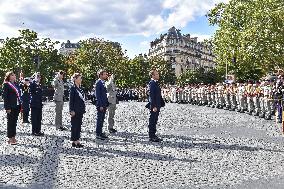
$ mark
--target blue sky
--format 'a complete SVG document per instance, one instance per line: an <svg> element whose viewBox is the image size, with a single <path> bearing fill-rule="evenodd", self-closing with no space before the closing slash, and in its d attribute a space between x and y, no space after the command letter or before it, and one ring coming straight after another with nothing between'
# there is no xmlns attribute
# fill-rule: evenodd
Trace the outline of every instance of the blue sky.
<svg viewBox="0 0 284 189"><path fill-rule="evenodd" d="M16 36L18 29L29 28L34 30L39 33L40 37L46 37L63 42L67 40L74 42L91 37L99 37L114 41L120 42L131 58L140 53L147 53L149 48L149 43L173 26L181 30L183 34L189 33L193 36L198 37L200 41L211 37L216 28L209 26L205 15L216 3L225 2L229 0L79 0L48 0L0 0L0 38Z"/></svg>

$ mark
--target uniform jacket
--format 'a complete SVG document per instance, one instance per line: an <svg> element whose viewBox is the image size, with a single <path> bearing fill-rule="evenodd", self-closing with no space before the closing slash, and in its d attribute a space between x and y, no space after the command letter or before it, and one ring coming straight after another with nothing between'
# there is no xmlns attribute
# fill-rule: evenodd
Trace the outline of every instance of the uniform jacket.
<svg viewBox="0 0 284 189"><path fill-rule="evenodd" d="M54 99L53 97L54 101L56 101L63 102L64 90L64 83L63 81L58 79L59 78L55 78L53 82L55 92L54 90Z"/></svg>
<svg viewBox="0 0 284 189"><path fill-rule="evenodd" d="M30 91L30 87L24 84L22 84L21 87L21 92L22 90L21 95L22 93L21 97L23 109L24 111L28 111L30 107L30 102L31 98Z"/></svg>
<svg viewBox="0 0 284 189"><path fill-rule="evenodd" d="M30 105L31 108L42 108L43 105L42 100L42 89L40 84L37 84L34 80L30 85L31 102Z"/></svg>
<svg viewBox="0 0 284 189"><path fill-rule="evenodd" d="M111 104L117 104L117 99L116 95L117 95L116 87L115 82L114 84L112 77L107 83L106 81L106 86L108 101Z"/></svg>
<svg viewBox="0 0 284 189"><path fill-rule="evenodd" d="M74 111L76 115L77 114L84 114L85 112L85 101L80 97L79 93L79 91L82 95L84 99L84 93L82 89L77 87L76 85L73 85L70 89L69 111Z"/></svg>

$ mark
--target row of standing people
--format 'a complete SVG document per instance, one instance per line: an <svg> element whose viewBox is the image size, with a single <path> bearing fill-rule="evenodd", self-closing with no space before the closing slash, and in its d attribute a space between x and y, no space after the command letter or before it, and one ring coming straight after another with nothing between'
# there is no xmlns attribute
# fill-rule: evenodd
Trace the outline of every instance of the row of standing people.
<svg viewBox="0 0 284 189"><path fill-rule="evenodd" d="M217 108L221 109L223 108L227 110L236 111L243 113L245 112L251 115L259 116L260 117L269 120L276 110L278 111L278 121L282 123L282 101L283 95L282 88L284 79L280 78L276 81L265 80L261 82L258 81L254 83L250 81L245 83L232 83L230 84L218 83L215 85L206 85L202 84L194 85L189 85L185 87L171 87L162 89L162 95L165 100L169 102L186 103L190 103L198 105L205 105L209 107Z"/></svg>
<svg viewBox="0 0 284 189"><path fill-rule="evenodd" d="M23 114L23 123L29 123L29 110L31 112L32 135L37 136L44 136L44 132L41 132L42 112L43 106L42 98L41 77L39 73L35 73L32 78L26 79L20 86L16 81L16 75L12 72L6 72L3 88L4 108L7 114L7 137L9 138L8 143L12 145L17 144L16 135L16 130L18 119L20 112ZM98 79L95 85L97 118L96 127L96 139L106 140L108 137L103 131L103 126L106 113L108 112L108 129L110 133L114 133L118 131L114 127L114 118L117 102L117 89L114 83L114 76L109 77L105 70L100 70L98 73ZM84 147L80 142L80 136L83 116L86 111L85 99L86 99L83 89L81 87L82 79L82 75L76 72L72 77L73 84L70 89L69 104L69 111L71 118L71 135L72 147ZM149 133L150 141L157 142L161 141L156 135L156 126L162 99L160 87L155 83L152 77L149 87L154 85L154 89L151 87L150 92L151 93L149 101L150 106L149 107L151 114L149 121ZM64 103L63 99L64 93L64 84L63 82L64 72L60 71L54 79L53 84L55 90L54 95L55 110L56 114L55 119L55 124L57 129L62 131L67 129L62 126L62 114ZM159 75L157 71L155 71L150 74L157 79L159 79Z"/></svg>

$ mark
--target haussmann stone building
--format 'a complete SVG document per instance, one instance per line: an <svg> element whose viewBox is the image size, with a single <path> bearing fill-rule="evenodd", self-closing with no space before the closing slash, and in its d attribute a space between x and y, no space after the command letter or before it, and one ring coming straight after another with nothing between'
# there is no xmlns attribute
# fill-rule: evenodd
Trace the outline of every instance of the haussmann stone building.
<svg viewBox="0 0 284 189"><path fill-rule="evenodd" d="M178 76L182 73L189 69L195 70L200 67L202 67L207 71L215 67L216 65L214 61L214 56L212 52L212 46L203 42L198 42L196 37L191 37L190 34L182 35L179 29L173 27L168 30L168 32L160 35L160 38L156 39L150 43L149 55L150 57L155 56L160 56L162 57L171 64L175 71L176 76Z"/></svg>

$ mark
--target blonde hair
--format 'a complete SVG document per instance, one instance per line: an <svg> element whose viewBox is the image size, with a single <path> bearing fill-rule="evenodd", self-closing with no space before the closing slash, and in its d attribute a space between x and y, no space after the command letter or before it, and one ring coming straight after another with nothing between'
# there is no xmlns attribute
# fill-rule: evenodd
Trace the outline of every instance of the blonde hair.
<svg viewBox="0 0 284 189"><path fill-rule="evenodd" d="M5 74L4 83L7 82L11 81L10 80L10 76L16 73L12 72L14 71L10 71Z"/></svg>
<svg viewBox="0 0 284 189"><path fill-rule="evenodd" d="M79 73L74 73L71 78L71 80L74 84L75 82L75 80L82 75Z"/></svg>

